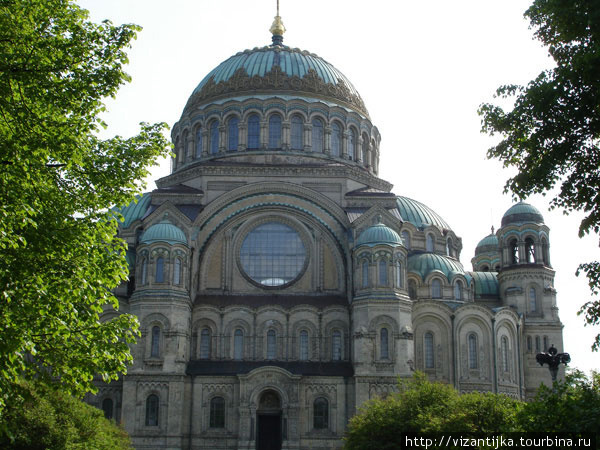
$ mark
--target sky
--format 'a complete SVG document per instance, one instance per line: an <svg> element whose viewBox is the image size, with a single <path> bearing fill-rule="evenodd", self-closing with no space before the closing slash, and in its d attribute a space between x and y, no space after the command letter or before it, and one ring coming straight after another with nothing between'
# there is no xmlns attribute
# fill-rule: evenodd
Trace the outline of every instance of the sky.
<svg viewBox="0 0 600 450"><path fill-rule="evenodd" d="M491 225L498 229L502 216L512 203L511 195L502 193L505 182L515 171L502 167L502 162L486 159L486 150L500 139L482 134L478 106L484 102L494 102L493 92L502 84L525 84L553 64L545 49L534 37L523 14L531 2L523 0L484 1L480 0L433 0L425 1L388 0L281 0L280 11L286 30L283 44L316 53L341 71L359 91L381 136L379 177L394 184L393 192L422 202L440 214L462 240L461 261L467 270L472 270L471 262L477 242L490 233ZM79 5L89 10L92 21L110 20L115 24L134 23L143 27L129 52L130 62L126 69L133 81L121 88L115 99L107 100L105 137L116 135L129 136L137 134L139 122L165 122L171 126L178 120L192 91L207 73L237 51L271 44L269 29L276 12L276 0L78 0ZM564 351L571 353L573 367L587 371L600 369L600 353L590 351L594 335L600 332L600 327L585 327L583 316L576 316L580 306L591 298L585 276L575 277L578 264L598 258L598 236L578 237L578 227L583 215L548 211L550 196L532 196L526 200L541 211L550 230L550 248L560 317L564 325ZM153 170L146 190L155 188L153 181L169 173L169 162L165 160Z"/></svg>

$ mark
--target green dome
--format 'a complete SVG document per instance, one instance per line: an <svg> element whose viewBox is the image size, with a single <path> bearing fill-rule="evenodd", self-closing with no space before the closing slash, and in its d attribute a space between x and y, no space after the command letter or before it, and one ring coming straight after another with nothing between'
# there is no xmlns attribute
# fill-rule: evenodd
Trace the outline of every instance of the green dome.
<svg viewBox="0 0 600 450"><path fill-rule="evenodd" d="M179 228L169 222L166 219L161 222L150 227L143 233L140 239L140 243L147 244L158 242L166 242L170 244L182 244L187 245L187 240L183 231Z"/></svg>
<svg viewBox="0 0 600 450"><path fill-rule="evenodd" d="M441 229L445 229L449 230L450 226L434 211L425 205L415 200L406 197L398 196L397 201L398 210L403 220L411 223L420 229L433 225Z"/></svg>
<svg viewBox="0 0 600 450"><path fill-rule="evenodd" d="M433 271L438 270L442 272L446 277L450 281L455 274L464 274L464 270L462 264L458 261L445 256L431 253L422 253L420 254L414 254L408 257L407 264L407 271L420 275L423 280Z"/></svg>
<svg viewBox="0 0 600 450"><path fill-rule="evenodd" d="M467 278L472 278L475 284L474 295L475 293L475 298L498 298L499 294L499 285L496 272L467 272Z"/></svg>
<svg viewBox="0 0 600 450"><path fill-rule="evenodd" d="M141 219L145 215L150 205L150 201L151 197L148 192L145 194L136 196L134 201L133 201L128 205L124 207L120 208L114 208L114 210L120 212L124 219L121 225L121 228L125 229L130 227L131 224L137 220Z"/></svg>
<svg viewBox="0 0 600 450"><path fill-rule="evenodd" d="M502 219L501 223L502 227L512 224L532 223L543 224L544 220L542 215L536 207L524 202L520 202L508 208Z"/></svg>
<svg viewBox="0 0 600 450"><path fill-rule="evenodd" d="M394 246L398 246L402 244L402 240L396 232L382 223L379 223L364 230L359 237L356 244L358 246L362 245L373 246L381 244Z"/></svg>
<svg viewBox="0 0 600 450"><path fill-rule="evenodd" d="M475 256L483 253L494 252L498 252L498 237L494 234L490 234L481 240L477 245L475 251Z"/></svg>
<svg viewBox="0 0 600 450"><path fill-rule="evenodd" d="M242 95L276 92L280 94L286 92L331 100L354 109L368 117L368 112L358 92L348 79L335 67L320 57L312 53L282 45L273 44L267 46L237 53L220 64L205 76L194 91L188 102L188 106L219 98L229 98Z"/></svg>

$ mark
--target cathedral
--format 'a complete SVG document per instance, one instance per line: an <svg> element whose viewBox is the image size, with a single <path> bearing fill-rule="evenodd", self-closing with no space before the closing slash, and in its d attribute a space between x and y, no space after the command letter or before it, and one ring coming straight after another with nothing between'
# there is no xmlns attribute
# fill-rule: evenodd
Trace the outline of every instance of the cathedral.
<svg viewBox="0 0 600 450"><path fill-rule="evenodd" d="M116 290L123 311L138 316L142 335L132 350L134 361L120 381L102 385L88 400L124 426L136 449L270 449L340 449L347 422L365 401L395 391L398 377L409 377L418 370L461 391L492 391L520 399L532 398L541 381L549 379L548 369L537 366L535 355L553 344L562 352L562 325L559 319L550 254L549 229L537 208L521 201L506 211L498 228L479 241L469 269L460 262L462 240L441 216L424 204L391 191L393 185L379 177L381 137L359 93L343 73L316 54L283 44L284 27L278 14L271 28L272 44L236 53L209 72L193 91L172 131L174 150L170 174L157 181L157 188L121 209L120 235L128 244L129 281Z"/></svg>

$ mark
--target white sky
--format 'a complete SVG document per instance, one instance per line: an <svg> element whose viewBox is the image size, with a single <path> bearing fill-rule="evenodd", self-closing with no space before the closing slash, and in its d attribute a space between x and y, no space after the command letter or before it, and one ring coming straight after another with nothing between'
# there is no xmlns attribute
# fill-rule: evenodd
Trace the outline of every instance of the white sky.
<svg viewBox="0 0 600 450"><path fill-rule="evenodd" d="M381 136L380 177L394 184L394 192L423 202L440 214L463 240L462 263L469 271L477 242L489 233L492 225L499 228L502 215L511 205L510 196L502 194L504 183L511 173L497 161L486 160L486 150L496 141L480 132L479 103L490 101L498 85L513 83L525 84L552 63L545 49L533 38L523 14L531 1L439 0L420 1L354 0L281 0L280 12L287 30L283 44L315 52L343 72L358 89ZM193 89L210 70L238 51L271 43L269 28L275 14L275 0L78 0L79 4L90 11L92 21L110 19L114 24L135 23L144 27L129 52L130 63L126 70L134 79L107 103L108 135L134 135L140 121L176 123ZM598 237L577 238L580 215L565 216L559 211L548 211L548 199L540 196L527 199L540 210L550 228L551 260L557 273L555 282L561 319L564 324L564 350L572 354L572 366L588 371L600 369L600 354L590 352L592 340L600 328L584 327L584 319L575 313L590 296L585 277L574 276L579 263L598 258ZM167 160L153 172L152 180L168 174Z"/></svg>

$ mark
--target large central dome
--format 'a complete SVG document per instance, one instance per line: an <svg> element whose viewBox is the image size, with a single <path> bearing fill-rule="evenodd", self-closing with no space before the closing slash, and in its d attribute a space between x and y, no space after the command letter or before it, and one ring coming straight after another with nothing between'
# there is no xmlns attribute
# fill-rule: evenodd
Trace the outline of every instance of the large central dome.
<svg viewBox="0 0 600 450"><path fill-rule="evenodd" d="M230 57L215 68L200 82L190 98L188 105L199 105L216 99L242 95L252 95L274 92L295 94L302 93L308 96L331 101L358 111L368 118L368 112L360 95L345 75L332 65L320 57L307 51L276 44L268 46L246 50Z"/></svg>

